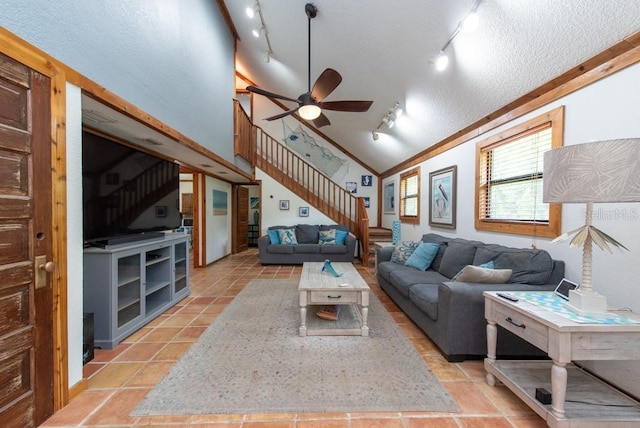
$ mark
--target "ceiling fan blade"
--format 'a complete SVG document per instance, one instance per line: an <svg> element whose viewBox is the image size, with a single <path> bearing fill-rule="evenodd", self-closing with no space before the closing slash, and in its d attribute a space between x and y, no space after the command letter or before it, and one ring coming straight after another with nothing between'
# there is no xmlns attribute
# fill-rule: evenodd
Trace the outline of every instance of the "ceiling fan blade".
<svg viewBox="0 0 640 428"><path fill-rule="evenodd" d="M270 121L274 120L279 119L286 116L296 112L299 108L300 107L297 107L292 109L276 115L265 118L265 120Z"/></svg>
<svg viewBox="0 0 640 428"><path fill-rule="evenodd" d="M281 95L268 91L265 90L255 86L248 86L247 85L246 90L253 92L257 94L273 98L297 102L297 100L292 98Z"/></svg>
<svg viewBox="0 0 640 428"><path fill-rule="evenodd" d="M318 78L314 84L313 88L311 91L311 98L318 102L322 101L323 99L336 89L337 86L341 83L342 79L341 75L335 70L330 68L326 68Z"/></svg>
<svg viewBox="0 0 640 428"><path fill-rule="evenodd" d="M328 102L320 102L319 105L322 109L338 111L355 112L365 112L369 109L373 102L374 101L332 101Z"/></svg>
<svg viewBox="0 0 640 428"><path fill-rule="evenodd" d="M313 120L314 125L317 129L318 128L329 125L331 124L329 120L325 115L321 113L319 117Z"/></svg>

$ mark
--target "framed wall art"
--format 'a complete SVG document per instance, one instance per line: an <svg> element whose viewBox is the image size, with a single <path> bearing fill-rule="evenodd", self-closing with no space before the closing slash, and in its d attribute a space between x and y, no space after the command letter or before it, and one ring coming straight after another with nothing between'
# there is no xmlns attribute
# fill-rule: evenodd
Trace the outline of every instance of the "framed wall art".
<svg viewBox="0 0 640 428"><path fill-rule="evenodd" d="M384 185L383 190L383 210L384 214L395 214L395 182L391 182Z"/></svg>
<svg viewBox="0 0 640 428"><path fill-rule="evenodd" d="M434 171L429 174L430 191L429 206L429 226L438 227L456 229L456 187L457 167L456 165Z"/></svg>
<svg viewBox="0 0 640 428"><path fill-rule="evenodd" d="M282 210L289 210L289 200L280 200L279 203L279 209Z"/></svg>
<svg viewBox="0 0 640 428"><path fill-rule="evenodd" d="M355 182L346 182L346 190L351 193L357 193L357 183Z"/></svg>
<svg viewBox="0 0 640 428"><path fill-rule="evenodd" d="M299 216L302 217L308 217L309 215L309 207L299 207Z"/></svg>

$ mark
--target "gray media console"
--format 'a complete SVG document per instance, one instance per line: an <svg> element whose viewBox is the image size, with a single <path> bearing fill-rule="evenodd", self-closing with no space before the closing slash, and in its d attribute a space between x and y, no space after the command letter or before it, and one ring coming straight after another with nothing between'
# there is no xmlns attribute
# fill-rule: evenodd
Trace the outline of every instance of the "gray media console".
<svg viewBox="0 0 640 428"><path fill-rule="evenodd" d="M104 248L85 248L84 253L84 312L94 313L94 343L96 347L111 349L119 344L123 340L185 297L190 293L188 283L189 274L188 263L188 235L175 233L166 235L158 239L108 246Z"/></svg>

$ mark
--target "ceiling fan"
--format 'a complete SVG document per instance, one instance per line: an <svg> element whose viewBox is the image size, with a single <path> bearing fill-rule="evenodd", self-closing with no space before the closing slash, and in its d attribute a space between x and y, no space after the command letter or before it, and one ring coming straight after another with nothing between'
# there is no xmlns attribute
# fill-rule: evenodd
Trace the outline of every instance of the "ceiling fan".
<svg viewBox="0 0 640 428"><path fill-rule="evenodd" d="M317 7L309 2L305 6L305 12L308 18L308 91L302 94L296 99L271 92L255 86L249 86L245 89L251 92L269 97L298 103L298 106L282 113L266 118L268 121L275 120L296 113L306 120L312 120L316 128L331 124L329 120L321 111L328 110L350 112L366 112L374 101L355 101L351 100L341 101L323 101L329 94L335 90L342 80L341 76L336 70L329 68L324 70L311 88L311 19L317 16Z"/></svg>

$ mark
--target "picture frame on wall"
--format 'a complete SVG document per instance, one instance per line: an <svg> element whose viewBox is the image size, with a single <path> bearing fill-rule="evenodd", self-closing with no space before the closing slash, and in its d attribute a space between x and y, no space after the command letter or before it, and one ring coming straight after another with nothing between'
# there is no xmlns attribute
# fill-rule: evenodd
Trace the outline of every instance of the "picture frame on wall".
<svg viewBox="0 0 640 428"><path fill-rule="evenodd" d="M370 208L370 197L364 197L364 204L365 208Z"/></svg>
<svg viewBox="0 0 640 428"><path fill-rule="evenodd" d="M362 175L361 178L361 185L364 187L371 187L372 185L372 175Z"/></svg>
<svg viewBox="0 0 640 428"><path fill-rule="evenodd" d="M166 217L167 215L167 206L155 206L155 216L158 217Z"/></svg>
<svg viewBox="0 0 640 428"><path fill-rule="evenodd" d="M279 209L282 210L289 210L289 200L280 200L279 203Z"/></svg>
<svg viewBox="0 0 640 428"><path fill-rule="evenodd" d="M457 166L455 165L435 171L429 173L430 194L429 203L429 225L433 227L439 227L452 229L456 229L456 212Z"/></svg>
<svg viewBox="0 0 640 428"><path fill-rule="evenodd" d="M309 215L309 207L299 207L299 216L302 217L308 217Z"/></svg>
<svg viewBox="0 0 640 428"><path fill-rule="evenodd" d="M351 193L357 193L357 183L355 182L346 182L346 190Z"/></svg>
<svg viewBox="0 0 640 428"><path fill-rule="evenodd" d="M395 182L391 182L385 184L383 188L383 214L395 214Z"/></svg>

